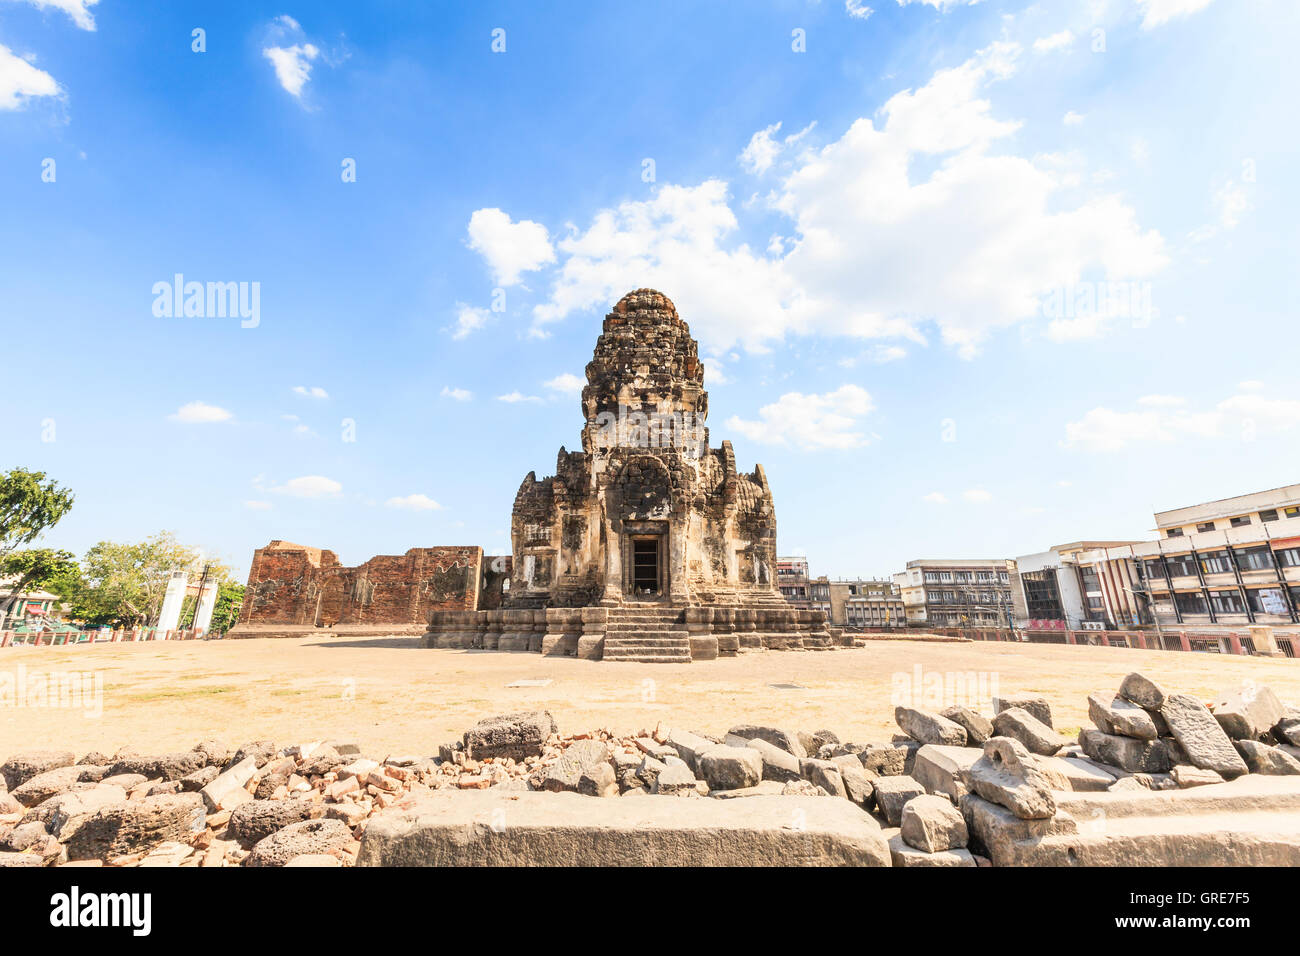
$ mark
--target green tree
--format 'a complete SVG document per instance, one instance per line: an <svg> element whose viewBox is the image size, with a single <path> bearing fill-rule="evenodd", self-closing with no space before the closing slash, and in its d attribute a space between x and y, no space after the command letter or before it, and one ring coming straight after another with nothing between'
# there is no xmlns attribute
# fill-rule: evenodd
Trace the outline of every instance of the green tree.
<svg viewBox="0 0 1300 956"><path fill-rule="evenodd" d="M30 543L61 520L71 507L74 500L73 494L42 473L20 468L15 468L0 476L0 575L17 577L0 606L0 618L6 617L22 591L32 583L68 570L66 560L72 556L65 552L55 552L48 549L34 549L25 553L29 557L21 558L18 549Z"/></svg>
<svg viewBox="0 0 1300 956"><path fill-rule="evenodd" d="M205 564L209 566L209 577L221 582L230 579L230 570L219 562L205 561L197 549L180 544L171 532L161 532L141 542L129 544L106 541L98 543L87 552L83 560L83 571L86 585L77 604L78 609L91 623L127 626L148 626L156 624L167 585L174 571L188 571L192 580L202 573Z"/></svg>
<svg viewBox="0 0 1300 956"><path fill-rule="evenodd" d="M0 620L7 621L21 594L34 589L48 589L64 598L64 592L58 588L79 575L79 571L74 554L66 551L41 548L11 552L0 559L0 578L9 579L11 583L6 586L10 592L0 603Z"/></svg>

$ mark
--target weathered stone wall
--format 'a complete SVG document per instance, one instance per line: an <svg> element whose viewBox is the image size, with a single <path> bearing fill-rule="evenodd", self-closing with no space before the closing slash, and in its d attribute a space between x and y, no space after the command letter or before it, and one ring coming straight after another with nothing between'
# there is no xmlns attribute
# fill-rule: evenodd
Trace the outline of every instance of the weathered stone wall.
<svg viewBox="0 0 1300 956"><path fill-rule="evenodd" d="M486 604L499 606L503 581L509 576L509 559L497 563L505 570L484 574L484 557L477 546L414 548L399 556L377 556L357 567L343 567L333 552L274 540L254 554L240 617L240 625L286 624L311 626L424 624L432 610L473 611Z"/></svg>

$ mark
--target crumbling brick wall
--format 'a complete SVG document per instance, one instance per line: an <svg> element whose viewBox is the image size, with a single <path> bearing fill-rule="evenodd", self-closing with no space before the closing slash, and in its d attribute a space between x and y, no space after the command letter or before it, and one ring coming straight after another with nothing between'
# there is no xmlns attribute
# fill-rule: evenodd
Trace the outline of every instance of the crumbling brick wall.
<svg viewBox="0 0 1300 956"><path fill-rule="evenodd" d="M446 547L414 548L399 556L378 556L357 567L342 567L334 553L281 541L274 541L254 554L240 619L241 624L332 625L423 625L431 610L478 611L483 571L483 555L480 547Z"/></svg>

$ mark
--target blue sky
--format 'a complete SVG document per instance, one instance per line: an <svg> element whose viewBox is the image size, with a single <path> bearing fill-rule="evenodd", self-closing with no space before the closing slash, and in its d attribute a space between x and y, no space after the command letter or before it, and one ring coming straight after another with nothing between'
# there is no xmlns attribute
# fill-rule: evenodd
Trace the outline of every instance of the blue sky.
<svg viewBox="0 0 1300 956"><path fill-rule="evenodd" d="M475 544L507 554L510 504L525 473L551 474L559 446L576 447L582 422L576 389L606 311L629 288L655 286L673 298L705 354L712 444L731 438L743 468L762 461L776 496L781 552L806 552L816 573L883 576L915 557L1010 557L1078 538L1146 537L1155 511L1294 482L1300 470L1296 255L1300 186L1294 173L1300 8L1288 0L1123 0L1037 3L957 0L598 4L562 18L529 3L148 4L101 0L0 0L0 268L8 372L0 428L6 463L46 470L78 493L75 509L44 543L74 550L169 529L245 571L253 549L276 537L335 550L346 564L429 544ZM156 315L154 287L180 273L189 281L258 283L258 319Z"/></svg>

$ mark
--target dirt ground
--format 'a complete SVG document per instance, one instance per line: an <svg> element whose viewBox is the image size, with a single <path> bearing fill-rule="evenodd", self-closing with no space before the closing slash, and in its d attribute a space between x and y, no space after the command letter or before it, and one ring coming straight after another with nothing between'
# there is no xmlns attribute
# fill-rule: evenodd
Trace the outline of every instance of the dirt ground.
<svg viewBox="0 0 1300 956"><path fill-rule="evenodd" d="M368 755L435 754L439 743L455 738L485 715L540 707L552 711L563 733L603 728L630 733L659 723L717 734L740 722L769 723L807 730L830 728L846 740L889 739L896 700L933 709L953 702L980 704L995 693L1034 692L1049 697L1057 728L1070 734L1087 721L1086 696L1093 691L1114 692L1125 673L1139 669L1168 688L1208 697L1249 680L1269 684L1284 701L1300 702L1300 661L1110 648L996 643L877 642L863 649L816 652L763 652L685 666L592 662L534 654L422 649L414 638L312 639L113 644L0 649L0 760L16 751L41 748L111 752L128 744L147 752L188 749L202 739L216 738L233 746L265 737L283 744L333 737L357 740ZM86 694L55 707L38 689L57 679ZM542 686L508 686L519 681L550 681Z"/></svg>

